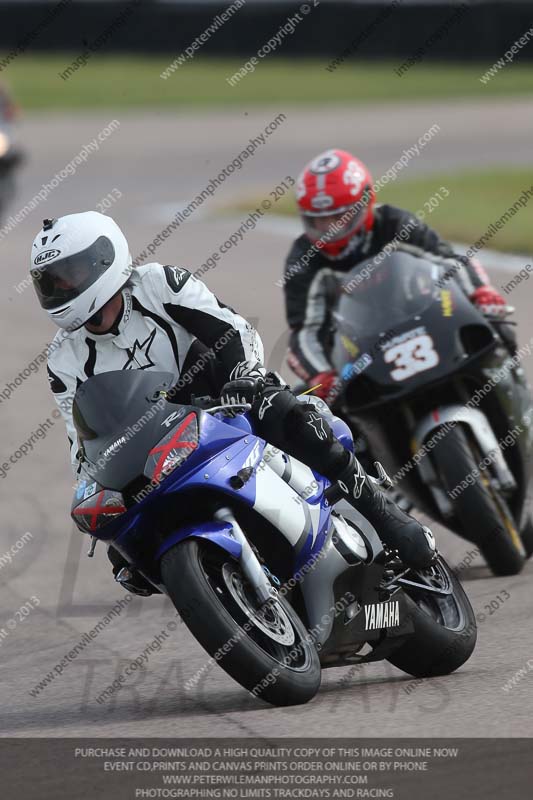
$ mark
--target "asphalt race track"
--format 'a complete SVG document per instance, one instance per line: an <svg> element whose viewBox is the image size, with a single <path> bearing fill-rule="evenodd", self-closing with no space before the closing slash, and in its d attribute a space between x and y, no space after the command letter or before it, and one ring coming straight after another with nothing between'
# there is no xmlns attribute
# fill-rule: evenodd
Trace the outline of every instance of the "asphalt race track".
<svg viewBox="0 0 533 800"><path fill-rule="evenodd" d="M478 646L471 660L454 676L417 682L387 664L324 671L321 693L307 706L278 711L251 697L220 670L208 671L189 691L185 686L207 658L163 598L133 599L61 674L53 668L125 594L113 581L102 544L92 561L86 558L87 538L71 530L68 514L72 483L63 426L60 421L0 479L1 522L0 557L26 533L32 534L8 564L0 559L0 684L2 736L367 736L533 736L532 645L531 633L533 564L515 578L494 579L478 559L461 572L479 620ZM65 178L33 212L2 239L1 391L41 352L54 334L29 288L15 289L27 275L29 248L43 218L93 208L113 191L121 196L109 211L129 235L134 258L171 220L177 209L185 205L284 109L274 108L226 113L119 115L116 129L74 174ZM441 130L407 166L404 175L458 167L529 163L533 124L529 100L504 101L309 111L285 110L286 118L241 169L228 177L210 202L197 211L158 249L154 259L196 270L240 226L239 216L214 214L215 207L250 194L266 197L285 176L296 176L303 161L327 146L353 147L380 175L435 123ZM260 327L270 365L280 369L286 338L281 289L276 284L290 239L285 231L262 222L203 276L211 288ZM112 111L95 115L43 115L25 119L21 136L30 154L11 213L18 211L116 117ZM52 413L54 405L42 366L0 403L3 463ZM96 698L158 635L165 640L146 665L109 701L98 705ZM439 547L453 566L462 563L474 546L436 528ZM513 292L522 344L533 335L529 286ZM11 629L6 624L34 596L39 605ZM497 287L512 277L502 256L502 269L492 273ZM509 691L502 686L522 668L525 673ZM50 672L55 677L38 692L34 689ZM533 379L533 360L525 358L524 367Z"/></svg>

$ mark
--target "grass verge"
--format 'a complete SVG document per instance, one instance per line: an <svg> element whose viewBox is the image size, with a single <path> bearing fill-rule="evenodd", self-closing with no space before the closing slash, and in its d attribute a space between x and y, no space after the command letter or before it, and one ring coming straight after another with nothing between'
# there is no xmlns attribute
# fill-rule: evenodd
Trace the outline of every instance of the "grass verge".
<svg viewBox="0 0 533 800"><path fill-rule="evenodd" d="M417 212L421 210L425 213L424 221L447 239L473 244L511 207L515 204L524 191L533 188L533 171L530 166L515 170L501 169L435 174L412 180L400 181L386 186L378 193L378 202L391 204ZM520 207L512 216L494 235L486 246L492 249L522 253L533 253L533 196L524 207ZM295 198L287 195L273 205L272 213L287 215L297 214ZM260 194L253 198L247 198L233 206L231 210L242 212L248 211L256 207L264 197ZM449 192L439 203L433 210L428 206L430 199L444 186Z"/></svg>
<svg viewBox="0 0 533 800"><path fill-rule="evenodd" d="M390 102L467 98L508 97L512 95L531 94L533 87L530 65L512 64L483 86L479 79L490 64L418 64L400 78L394 72L397 62L346 62L333 72L325 70L330 60L291 60L270 58L260 62L254 73L248 75L233 87L226 82L242 65L241 59L196 59L183 65L164 81L160 76L178 54L162 56L94 56L65 81L60 76L77 57L76 52L50 55L21 55L2 72L2 76L11 86L20 104L26 109L72 109L161 107L173 109L218 106L303 105Z"/></svg>

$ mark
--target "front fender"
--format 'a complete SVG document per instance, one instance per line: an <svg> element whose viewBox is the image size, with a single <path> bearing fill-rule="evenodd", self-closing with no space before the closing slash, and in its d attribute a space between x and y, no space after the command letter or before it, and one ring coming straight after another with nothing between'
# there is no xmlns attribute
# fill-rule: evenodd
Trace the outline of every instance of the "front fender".
<svg viewBox="0 0 533 800"><path fill-rule="evenodd" d="M483 456L491 457L494 468L499 481L505 488L512 489L516 488L516 483L513 476L508 467L499 444L488 419L481 410L459 405L449 405L438 408L420 420L417 426L414 437L418 449L420 449L433 431L442 427L459 423L469 427L476 441Z"/></svg>
<svg viewBox="0 0 533 800"><path fill-rule="evenodd" d="M445 429L451 425L460 424L469 428L483 456L490 457L497 477L501 485L507 488L515 488L516 484L513 476L508 467L497 439L486 416L481 410L455 404L438 407L419 421L414 434L415 453L428 447L426 443L435 440L429 450L438 443L440 429ZM420 459L417 464L417 469L421 479L431 493L440 512L445 519L453 515L454 511L453 505L444 490L433 466L432 460L426 457Z"/></svg>
<svg viewBox="0 0 533 800"><path fill-rule="evenodd" d="M197 538L211 541L224 550L236 560L240 560L242 548L241 545L231 534L232 525L228 523L213 520L206 522L187 525L169 534L159 548L155 556L155 560L159 561L164 554L175 545L187 538Z"/></svg>

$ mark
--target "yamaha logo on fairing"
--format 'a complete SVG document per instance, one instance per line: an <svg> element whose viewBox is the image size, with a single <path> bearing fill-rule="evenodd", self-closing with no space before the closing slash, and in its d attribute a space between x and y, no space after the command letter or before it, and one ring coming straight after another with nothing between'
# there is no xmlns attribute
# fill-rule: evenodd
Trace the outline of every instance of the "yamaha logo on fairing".
<svg viewBox="0 0 533 800"><path fill-rule="evenodd" d="M400 625L399 605L399 601L389 601L389 602L366 605L364 606L365 620L365 630L374 630L389 627L395 627Z"/></svg>
<svg viewBox="0 0 533 800"><path fill-rule="evenodd" d="M49 261L55 258L60 255L61 251L57 249L50 249L43 252L36 256L34 260L34 265L40 265Z"/></svg>
<svg viewBox="0 0 533 800"><path fill-rule="evenodd" d="M104 451L103 456L106 457L112 453L115 449L122 445L126 443L126 438L127 437L123 436L121 438L116 441L112 444Z"/></svg>

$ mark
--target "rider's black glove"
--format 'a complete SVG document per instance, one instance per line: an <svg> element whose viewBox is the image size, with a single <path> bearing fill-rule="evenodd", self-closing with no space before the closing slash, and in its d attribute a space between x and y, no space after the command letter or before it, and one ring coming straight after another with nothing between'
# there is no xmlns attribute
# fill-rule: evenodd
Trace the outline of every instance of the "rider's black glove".
<svg viewBox="0 0 533 800"><path fill-rule="evenodd" d="M221 393L221 404L230 408L242 404L247 404L252 405L263 390L265 381L261 378L249 377L243 377L227 382L223 387ZM239 408L235 408L235 413L242 413L246 409Z"/></svg>

